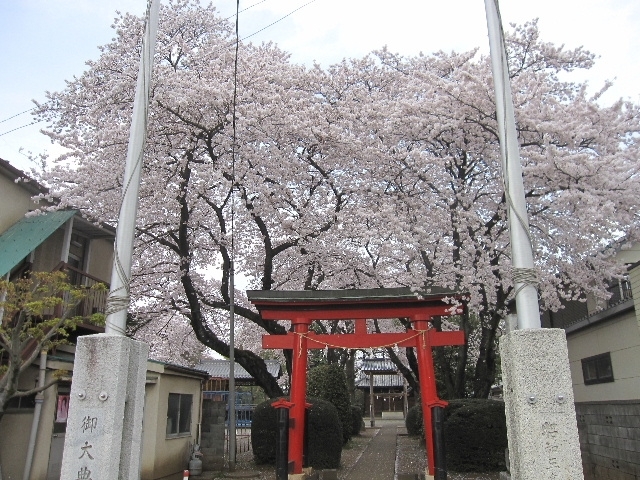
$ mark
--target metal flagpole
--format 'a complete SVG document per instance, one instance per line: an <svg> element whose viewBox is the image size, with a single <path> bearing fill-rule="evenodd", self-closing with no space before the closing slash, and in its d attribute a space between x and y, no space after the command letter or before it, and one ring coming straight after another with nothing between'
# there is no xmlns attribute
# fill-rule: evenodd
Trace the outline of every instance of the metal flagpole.
<svg viewBox="0 0 640 480"><path fill-rule="evenodd" d="M508 215L516 305L519 329L536 329L541 327L538 300L537 283L533 260L532 245L527 215L514 112L504 38L497 0L485 0L486 13L496 100L497 121Z"/></svg>
<svg viewBox="0 0 640 480"><path fill-rule="evenodd" d="M128 308L130 303L130 283L133 248L139 189L144 147L146 138L150 88L159 12L160 0L152 0L148 3L147 18L135 95L123 184L123 199L120 209L116 235L111 283L107 304L105 333L115 335L125 335Z"/></svg>

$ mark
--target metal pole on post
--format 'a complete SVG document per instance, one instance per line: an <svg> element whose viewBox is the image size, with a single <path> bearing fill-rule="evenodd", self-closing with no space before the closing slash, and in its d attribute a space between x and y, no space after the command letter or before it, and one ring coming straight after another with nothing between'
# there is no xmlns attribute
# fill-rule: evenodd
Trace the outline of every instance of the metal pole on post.
<svg viewBox="0 0 640 480"><path fill-rule="evenodd" d="M118 219L110 293L107 300L105 333L79 337L76 346L74 375L71 387L69 409L60 478L75 478L79 476L135 480L140 478L142 451L142 427L146 370L149 348L147 344L126 337L127 314L130 303L130 282L140 179L147 128L150 89L160 6L160 0L147 1L146 21L136 88L123 183L123 196ZM92 448L92 456L78 456L78 446L87 445ZM83 427L86 418L90 418L96 428L89 431Z"/></svg>
<svg viewBox="0 0 640 480"><path fill-rule="evenodd" d="M583 475L566 339L564 330L541 328L532 246L527 215L519 152L504 37L497 0L485 0L485 4L493 75L495 86L497 120L509 223L518 330L507 333L500 341L501 361L505 391L505 408L512 477L521 480L532 480L542 478L563 478L582 479ZM545 444L549 448L534 448Z"/></svg>
<svg viewBox="0 0 640 480"><path fill-rule="evenodd" d="M541 327L532 248L525 199L515 120L506 53L497 0L485 0L485 5L493 75L496 98L496 108L505 193L508 214L516 304L519 329L535 329Z"/></svg>
<svg viewBox="0 0 640 480"><path fill-rule="evenodd" d="M230 293L230 334L229 377L229 396L228 400L229 404L229 460L229 471L235 471L236 457L236 410L235 399L236 395L235 378L235 338L234 331L235 327L234 310L234 271L233 244L232 247L232 256L230 270L230 279L229 283Z"/></svg>
<svg viewBox="0 0 640 480"><path fill-rule="evenodd" d="M139 189L143 159L143 152L146 139L152 69L157 34L160 0L152 0L148 10L148 23L145 32L135 95L123 183L123 197L118 219L110 290L107 302L107 313L105 333L115 335L125 335L128 308L130 303L130 281Z"/></svg>

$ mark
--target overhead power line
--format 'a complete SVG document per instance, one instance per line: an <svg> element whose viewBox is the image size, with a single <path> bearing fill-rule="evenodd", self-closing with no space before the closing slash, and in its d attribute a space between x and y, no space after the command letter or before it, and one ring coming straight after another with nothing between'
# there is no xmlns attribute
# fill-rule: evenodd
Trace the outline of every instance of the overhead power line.
<svg viewBox="0 0 640 480"><path fill-rule="evenodd" d="M5 132L1 133L0 136L3 136L10 133L23 128L24 128L35 124L39 122L32 122L28 124L26 124L21 126Z"/></svg>
<svg viewBox="0 0 640 480"><path fill-rule="evenodd" d="M283 20L299 10L309 5L310 4L315 2L317 0L312 0L295 9L277 20L255 32L241 39L243 41L267 29Z"/></svg>
<svg viewBox="0 0 640 480"><path fill-rule="evenodd" d="M268 0L262 0L250 6L246 8L245 8L234 14L224 19L227 20L228 20L239 15L239 13L242 13Z"/></svg>
<svg viewBox="0 0 640 480"><path fill-rule="evenodd" d="M3 123L16 117L28 112L32 111L37 107L33 107L29 109L28 109L16 114L4 119L5 120L1 120L0 123Z"/></svg>

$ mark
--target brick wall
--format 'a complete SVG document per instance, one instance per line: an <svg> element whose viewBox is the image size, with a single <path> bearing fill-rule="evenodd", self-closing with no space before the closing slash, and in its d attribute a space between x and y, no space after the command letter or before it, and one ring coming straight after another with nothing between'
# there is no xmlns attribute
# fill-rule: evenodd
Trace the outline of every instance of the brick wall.
<svg viewBox="0 0 640 480"><path fill-rule="evenodd" d="M603 402L592 402L576 403L577 422L583 463L585 480L640 480L640 400L633 401Z"/></svg>

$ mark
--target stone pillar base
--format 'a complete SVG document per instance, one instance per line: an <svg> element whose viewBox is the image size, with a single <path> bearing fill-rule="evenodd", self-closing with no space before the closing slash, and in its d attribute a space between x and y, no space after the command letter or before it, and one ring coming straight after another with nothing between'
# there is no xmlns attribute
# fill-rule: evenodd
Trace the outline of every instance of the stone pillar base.
<svg viewBox="0 0 640 480"><path fill-rule="evenodd" d="M557 479L562 480L583 480L583 474L565 332L560 329L532 329L511 331L500 339L500 347L509 448L510 468L511 477L521 480Z"/></svg>
<svg viewBox="0 0 640 480"><path fill-rule="evenodd" d="M62 467L61 478L101 480L138 480L140 476L140 465L142 454L142 426L148 345L126 337L106 334L79 337L76 349Z"/></svg>

